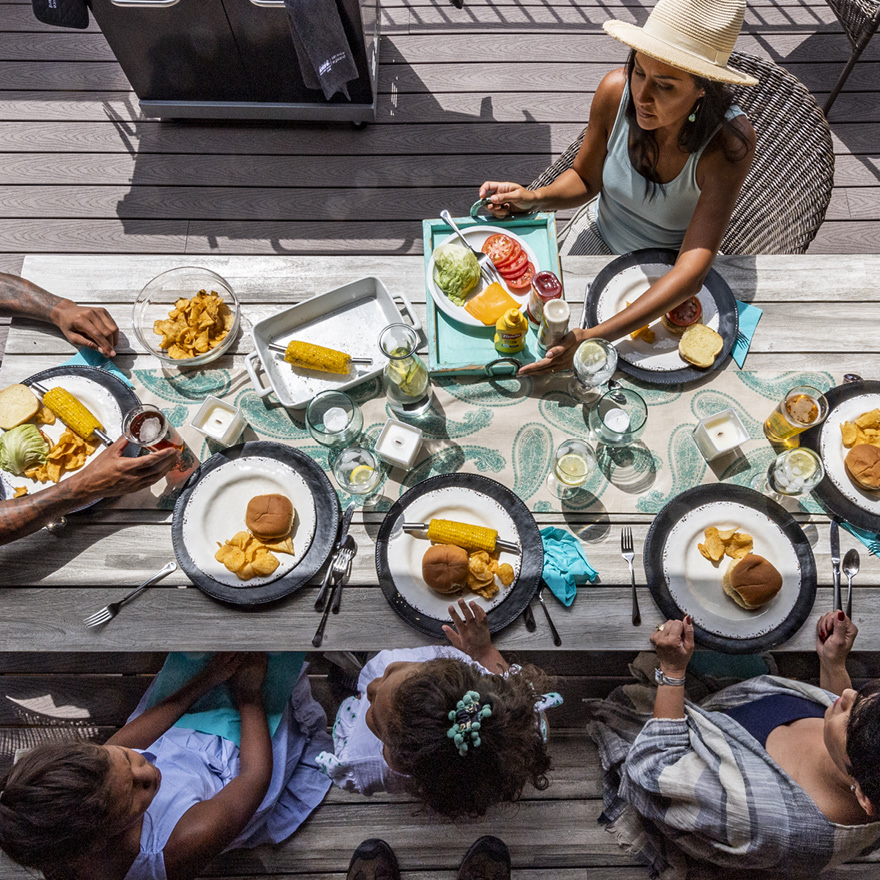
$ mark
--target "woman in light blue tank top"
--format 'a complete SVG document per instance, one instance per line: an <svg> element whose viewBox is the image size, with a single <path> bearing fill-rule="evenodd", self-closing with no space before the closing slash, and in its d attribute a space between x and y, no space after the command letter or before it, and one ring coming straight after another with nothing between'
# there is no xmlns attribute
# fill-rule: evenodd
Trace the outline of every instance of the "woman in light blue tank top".
<svg viewBox="0 0 880 880"><path fill-rule="evenodd" d="M548 186L530 190L511 182L487 181L480 187L480 197L492 196L491 212L500 218L511 212L577 208L587 203L593 220L572 253L624 253L644 248L670 248L680 251L674 267L624 310L593 328L572 330L543 360L523 367L520 373L556 372L570 367L577 344L591 336L616 340L661 317L699 291L717 253L754 152L755 132L723 83L755 84L755 80L726 66L742 23L746 0L713 0L710 11L695 0L660 0L643 27L615 21L606 22L605 30L632 48L626 67L607 74L596 90L583 142L572 166Z"/></svg>

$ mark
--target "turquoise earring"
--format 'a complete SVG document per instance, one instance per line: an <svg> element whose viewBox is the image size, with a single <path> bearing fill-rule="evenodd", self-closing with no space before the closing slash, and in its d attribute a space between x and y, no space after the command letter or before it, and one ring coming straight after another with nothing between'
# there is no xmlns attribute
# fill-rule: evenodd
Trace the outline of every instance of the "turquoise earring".
<svg viewBox="0 0 880 880"><path fill-rule="evenodd" d="M692 111L690 115L688 117L688 121L692 123L696 121L696 112Z"/></svg>

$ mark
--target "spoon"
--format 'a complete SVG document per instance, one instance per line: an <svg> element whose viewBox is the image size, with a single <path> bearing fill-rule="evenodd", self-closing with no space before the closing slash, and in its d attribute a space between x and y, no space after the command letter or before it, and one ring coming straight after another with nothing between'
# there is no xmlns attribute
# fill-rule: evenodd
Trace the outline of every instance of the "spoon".
<svg viewBox="0 0 880 880"><path fill-rule="evenodd" d="M852 606L852 581L854 576L859 572L860 566L860 557L857 549L851 549L847 551L843 560L843 572L847 577L848 583L848 587L846 607L846 615L851 618Z"/></svg>

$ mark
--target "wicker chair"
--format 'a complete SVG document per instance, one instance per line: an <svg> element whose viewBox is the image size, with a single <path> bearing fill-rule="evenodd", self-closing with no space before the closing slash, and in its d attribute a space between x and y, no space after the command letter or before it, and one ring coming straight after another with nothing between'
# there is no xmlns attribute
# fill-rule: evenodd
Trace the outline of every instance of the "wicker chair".
<svg viewBox="0 0 880 880"><path fill-rule="evenodd" d="M744 53L734 52L730 57L731 66L755 76L760 82L753 87L732 87L736 102L748 116L756 130L757 144L752 166L741 190L721 246L723 254L804 253L821 225L831 196L834 170L833 146L828 125L822 112L809 92L799 80L774 63ZM593 224L586 205L559 235L561 255L571 253L574 242ZM531 188L548 184L571 166L584 136L582 131L577 140L531 184Z"/></svg>
<svg viewBox="0 0 880 880"><path fill-rule="evenodd" d="M842 89L857 61L880 25L880 0L825 0L828 4L842 25L853 48L850 58L839 77L823 108L827 117L839 93Z"/></svg>

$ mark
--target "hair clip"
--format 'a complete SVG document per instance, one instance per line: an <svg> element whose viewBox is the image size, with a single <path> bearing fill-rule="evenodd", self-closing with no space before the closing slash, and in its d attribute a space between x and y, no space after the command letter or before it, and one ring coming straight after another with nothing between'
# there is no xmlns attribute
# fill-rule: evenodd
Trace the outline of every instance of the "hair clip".
<svg viewBox="0 0 880 880"><path fill-rule="evenodd" d="M454 723L447 732L447 736L454 741L460 756L467 754L469 744L467 738L475 749L482 743L479 734L482 719L491 716L492 712L490 704L480 704L480 694L475 691L468 691L458 703L455 708L448 713L448 719Z"/></svg>

